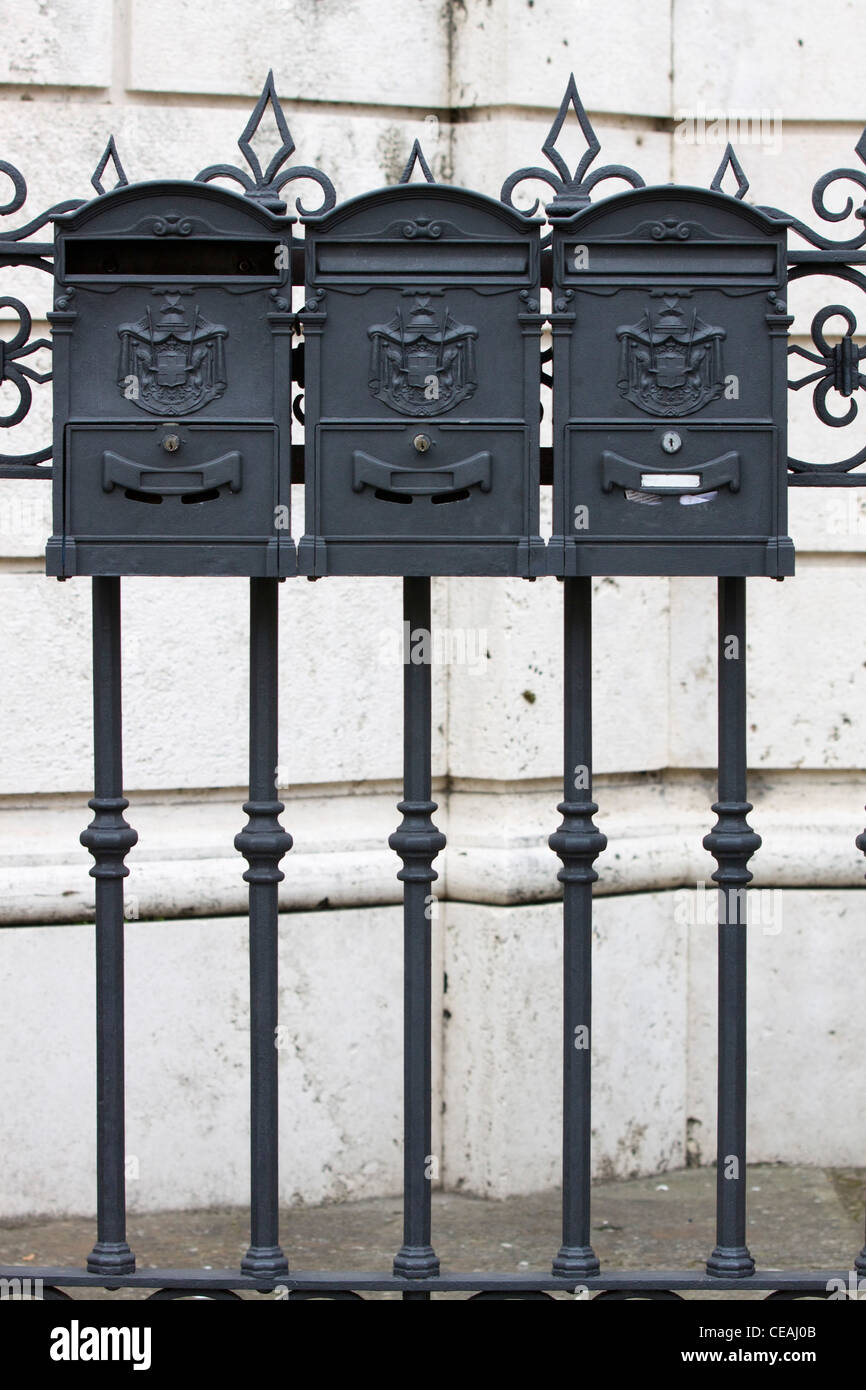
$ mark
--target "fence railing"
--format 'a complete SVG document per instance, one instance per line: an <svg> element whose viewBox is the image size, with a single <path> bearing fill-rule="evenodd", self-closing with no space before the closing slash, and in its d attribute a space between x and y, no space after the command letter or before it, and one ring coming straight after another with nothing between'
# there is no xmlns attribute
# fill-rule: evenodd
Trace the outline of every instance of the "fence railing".
<svg viewBox="0 0 866 1390"><path fill-rule="evenodd" d="M0 1280L42 1280L45 1299L66 1297L63 1288L141 1288L153 1298L236 1298L239 1290L287 1291L292 1298L351 1299L380 1290L423 1302L444 1291L485 1299L546 1297L578 1287L601 1298L672 1298L682 1291L766 1291L775 1299L823 1295L852 1268L866 1278L866 1251L840 1251L838 1268L779 1271L757 1270L746 1241L746 907L749 861L762 842L749 825L746 777L746 578L733 573L718 578L718 795L715 824L702 842L718 864L718 1118L716 1243L703 1270L602 1270L592 1247L590 1216L591 1128L592 887L606 838L596 826L592 786L592 589L589 575L560 574L563 583L564 709L562 821L548 842L562 863L564 968L563 1017L562 1237L549 1274L441 1272L431 1222L431 922L427 908L444 837L434 825L431 789L431 667L425 660L404 663L404 779L401 823L388 842L402 861L404 927L404 1231L391 1269L364 1272L296 1271L281 1248L278 1205L277 888L292 840L279 821L284 808L276 794L278 577L262 575L250 579L250 656L249 797L235 847L246 858L249 889L251 1148L250 1247L238 1270L137 1269L126 1231L124 1159L124 859L138 837L127 822L122 770L121 665L121 578L107 573L93 577L93 700L95 760L93 819L80 838L94 857L97 1027L97 1233L86 1268L1 1267ZM551 223L586 209L597 186L610 179L642 189L639 174L618 164L593 168L601 147L571 79L542 151L551 166L517 170L501 188L506 206L523 180L541 181L552 190ZM320 214L338 205L331 180L308 165L285 166L295 148L270 77L238 143L248 168L214 164L197 181L235 180L246 199L277 216L285 210L282 192L296 178L317 184ZM866 291L866 203L830 210L824 196L838 182L866 192L866 169L840 167L816 180L811 204L821 222L855 225L853 234L836 238L789 217L789 280L827 276ZM817 311L810 326L814 349L789 348L812 369L789 388L812 388L816 416L833 430L852 426L865 380L854 311L838 302ZM19 404L0 421L10 431L23 422L32 403L32 387L48 384L52 373L35 371L28 360L52 343L32 334L32 315L18 298L0 300L19 320L0 357L0 379L18 390ZM84 205L66 199L0 237L0 268L33 267L53 275L55 243L44 238L53 219ZM789 487L854 487L866 484L866 445L835 464L787 458ZM430 576L409 572L403 578L403 618L410 632L430 630ZM52 479L52 445L0 456L0 478ZM250 144L267 109L275 118L283 143L264 171ZM730 144L710 185L718 193L731 181L741 202L750 185ZM578 121L587 150L573 172L556 147L565 120ZM293 234L285 265L287 287L310 286L302 239ZM91 181L100 198L110 168L120 187L128 184L112 137ZM294 419L304 422L303 344L296 339L292 354ZM2 213L19 214L26 201L26 183L17 168L0 163L14 190ZM541 286L550 291L556 282L550 233L541 240ZM540 352L538 391L549 407L553 348ZM402 177L433 177L417 141ZM568 305L526 303L539 329ZM305 481L305 445L291 448L291 479ZM553 449L538 449L540 485L553 479ZM830 391L847 403L841 416L830 409ZM866 166L866 130L854 151ZM321 302L314 294L304 310L315 317ZM845 324L842 333L827 330L832 319ZM70 306L61 296L54 308L62 315ZM866 854L866 830L855 843ZM292 307L275 299L276 313Z"/></svg>

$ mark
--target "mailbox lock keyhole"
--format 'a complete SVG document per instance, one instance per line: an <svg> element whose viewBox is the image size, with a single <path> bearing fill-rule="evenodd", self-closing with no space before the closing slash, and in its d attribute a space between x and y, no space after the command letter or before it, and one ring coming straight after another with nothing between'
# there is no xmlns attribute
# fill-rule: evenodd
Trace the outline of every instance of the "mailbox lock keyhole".
<svg viewBox="0 0 866 1390"><path fill-rule="evenodd" d="M419 434L414 437L413 443L415 450L420 453L424 453L428 451L431 446L431 442L428 436L424 434Z"/></svg>
<svg viewBox="0 0 866 1390"><path fill-rule="evenodd" d="M180 445L179 437L175 434L169 434L162 438L162 446L165 451L169 453L175 452L179 449Z"/></svg>
<svg viewBox="0 0 866 1390"><path fill-rule="evenodd" d="M661 446L664 452L668 454L674 454L678 452L682 446L682 441L680 435L674 431L668 431L664 433L661 442Z"/></svg>

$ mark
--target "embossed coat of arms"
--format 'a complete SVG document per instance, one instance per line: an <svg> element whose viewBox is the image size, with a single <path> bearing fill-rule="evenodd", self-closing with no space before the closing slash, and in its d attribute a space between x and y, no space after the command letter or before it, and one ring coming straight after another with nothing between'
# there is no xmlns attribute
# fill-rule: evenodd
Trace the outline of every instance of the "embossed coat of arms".
<svg viewBox="0 0 866 1390"><path fill-rule="evenodd" d="M162 306L155 314L148 305L140 320L118 326L121 345L118 372L118 385L124 395L149 413L174 416L190 413L223 394L226 387L224 344L228 329L205 320L196 304L188 309L183 306L180 293L165 293Z"/></svg>
<svg viewBox="0 0 866 1390"><path fill-rule="evenodd" d="M415 416L435 415L446 411L473 394L477 386L475 351L477 328L458 323L445 305L440 317L432 307L429 296L418 295L407 316L399 306L390 322L371 326L367 331L371 341L369 387L372 395L403 414Z"/></svg>
<svg viewBox="0 0 866 1390"><path fill-rule="evenodd" d="M677 416L693 412L722 395L724 388L721 344L726 335L723 328L709 325L699 317L696 309L683 309L679 303L679 296L667 296L661 309L648 308L636 324L619 328L616 333L621 345L618 387L621 395L649 413L660 416Z"/></svg>

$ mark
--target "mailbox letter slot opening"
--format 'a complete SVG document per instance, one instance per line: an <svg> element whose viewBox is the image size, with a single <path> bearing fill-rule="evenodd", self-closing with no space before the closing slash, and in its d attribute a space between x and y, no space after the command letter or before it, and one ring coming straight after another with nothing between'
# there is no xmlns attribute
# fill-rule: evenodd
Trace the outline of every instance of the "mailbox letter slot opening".
<svg viewBox="0 0 866 1390"><path fill-rule="evenodd" d="M192 469L160 470L136 463L107 450L103 455L103 491L110 492L117 486L122 487L128 500L156 502L167 496L180 496L182 502L217 500L220 486L227 486L232 493L241 492L241 453L234 451Z"/></svg>
<svg viewBox="0 0 866 1390"><path fill-rule="evenodd" d="M735 494L740 490L740 457L738 451L731 451L703 464L698 471L669 472L665 473L648 471L645 464L640 464L611 451L604 451L601 460L602 491L609 494L616 486L626 491L649 491L660 494L690 494L705 493L726 486Z"/></svg>
<svg viewBox="0 0 866 1390"><path fill-rule="evenodd" d="M694 277L716 282L734 279L747 283L773 282L777 277L776 246L753 243L727 244L720 242L615 242L582 240L564 245L564 262L565 278L568 283L586 282L596 276L611 277L622 283L644 284L655 281Z"/></svg>
<svg viewBox="0 0 866 1390"><path fill-rule="evenodd" d="M65 273L68 280L137 279L159 281L169 278L184 280L230 279L241 278L280 282L280 273L276 266L274 242L265 240L228 240L183 238L166 241L141 238L120 238L108 239L82 238L67 241L65 248Z"/></svg>
<svg viewBox="0 0 866 1390"><path fill-rule="evenodd" d="M361 451L354 451L353 456L353 489L357 494L370 486L379 500L409 502L415 497L429 496L432 502L453 502L470 497L469 488L476 486L485 494L491 490L492 459L489 452L483 451L459 462L437 469L409 469L389 464Z"/></svg>
<svg viewBox="0 0 866 1390"><path fill-rule="evenodd" d="M653 490L665 489L688 490L697 490L701 484L701 476L697 474L686 474L642 473L641 478L641 488Z"/></svg>
<svg viewBox="0 0 866 1390"><path fill-rule="evenodd" d="M480 245L465 241L419 243L409 240L403 242L321 243L316 246L316 275L324 279L359 278L371 284L418 275L429 278L446 277L449 283L462 282L477 283L479 279L525 281L530 270L530 251L527 245L509 243Z"/></svg>

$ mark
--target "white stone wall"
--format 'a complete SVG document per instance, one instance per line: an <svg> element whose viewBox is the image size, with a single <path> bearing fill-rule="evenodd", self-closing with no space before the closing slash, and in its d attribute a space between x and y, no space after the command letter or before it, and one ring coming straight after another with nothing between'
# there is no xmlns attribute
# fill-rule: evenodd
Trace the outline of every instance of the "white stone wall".
<svg viewBox="0 0 866 1390"><path fill-rule="evenodd" d="M790 209L812 223L811 187L824 170L859 165L866 30L855 1L709 5L700 0L443 0L266 0L254 7L187 0L21 0L5 14L0 63L1 156L24 170L31 195L15 226L61 198L88 196L90 175L113 131L128 178L191 177L207 164L242 162L235 144L271 66L301 162L326 170L342 198L396 180L417 136L437 176L496 194L513 168L535 164L572 67L608 162L631 164L649 181L710 183L723 146L680 139L683 112L769 113L773 140L738 146L753 201ZM434 773L448 848L441 858L435 970L436 1147L445 1184L497 1196L557 1183L560 989L556 861L545 843L558 818L561 716L560 586L554 581L435 580L434 624L469 638L472 661L434 668ZM140 843L129 857L129 1201L138 1209L245 1200L247 1179L245 884L231 838L241 826L246 766L246 587L242 580L143 580L125 582L125 777ZM398 580L335 580L282 585L281 780L295 846L285 864L281 1001L283 1197L304 1202L398 1190L400 1182L400 927L398 862L385 843L397 820L401 750ZM861 995L864 862L852 842L863 823L866 667L862 618L866 509L854 493L792 491L790 530L798 549L796 579L750 583L749 671L753 822L765 841L752 866L776 916L751 928L751 1153L759 1160L861 1163L866 1139L852 1029ZM595 1162L599 1175L643 1173L713 1156L714 929L688 920L682 889L707 881L713 865L699 842L712 823L715 711L713 580L597 580L595 663L597 820L611 842L601 859L597 924ZM89 584L45 580L41 557L49 526L47 485L5 481L0 486L0 707L5 713L0 772L0 1072L3 1082L0 1213L94 1209L92 885L79 841L91 782ZM817 427L807 391L792 400L792 454L831 460L863 447L864 433ZM816 307L841 297L865 320L856 296L827 281L791 290L800 344ZM48 277L22 270L3 282L35 306L34 334L47 333ZM50 391L36 388L33 416L7 449L35 448L48 436ZM573 130L560 148L579 154Z"/></svg>

